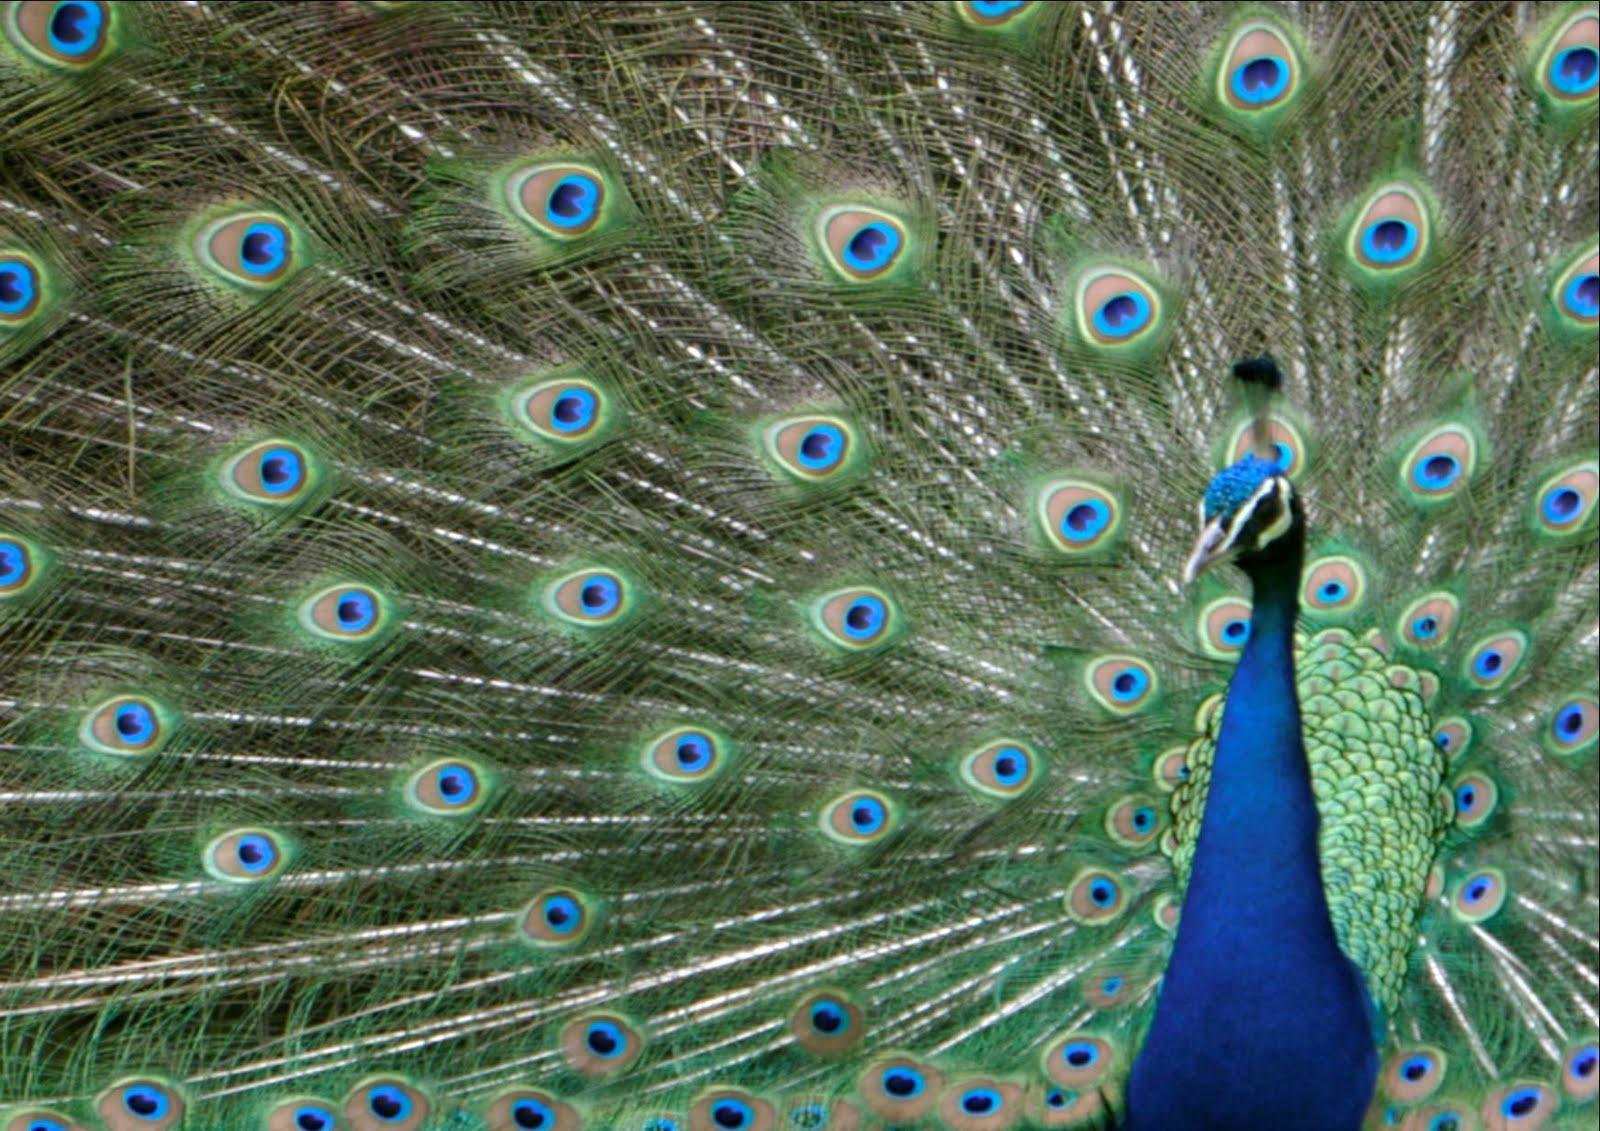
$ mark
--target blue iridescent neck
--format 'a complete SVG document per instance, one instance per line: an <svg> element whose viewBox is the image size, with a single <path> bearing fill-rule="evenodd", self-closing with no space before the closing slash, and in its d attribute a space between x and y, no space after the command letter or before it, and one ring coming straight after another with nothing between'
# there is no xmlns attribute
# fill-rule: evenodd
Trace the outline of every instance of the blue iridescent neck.
<svg viewBox="0 0 1600 1131"><path fill-rule="evenodd" d="M1251 633L1229 686L1201 828L1176 939L1149 1031L1130 1078L1126 1131L1294 1127L1309 1131L1356 1131L1371 1098L1377 1067L1369 1002L1360 973L1338 948L1321 882L1317 814L1304 747L1294 676L1294 634L1303 551L1303 530L1299 521L1265 554L1241 561L1254 586Z"/></svg>

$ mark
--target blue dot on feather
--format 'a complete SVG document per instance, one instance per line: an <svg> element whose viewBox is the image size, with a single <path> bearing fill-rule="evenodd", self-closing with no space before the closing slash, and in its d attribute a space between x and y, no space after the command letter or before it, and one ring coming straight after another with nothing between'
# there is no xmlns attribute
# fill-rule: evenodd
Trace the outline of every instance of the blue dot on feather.
<svg viewBox="0 0 1600 1131"><path fill-rule="evenodd" d="M881 1087L886 1094L897 1099L909 1099L921 1094L926 1089L926 1080L921 1072L909 1067L897 1066L883 1072L881 1079Z"/></svg>
<svg viewBox="0 0 1600 1131"><path fill-rule="evenodd" d="M1563 303L1570 313L1581 318L1593 318L1600 314L1600 276L1591 273L1576 276L1567 285L1563 292Z"/></svg>
<svg viewBox="0 0 1600 1131"><path fill-rule="evenodd" d="M836 425L823 423L810 427L799 443L796 459L806 470L814 472L826 471L836 465L842 457L845 446L844 432Z"/></svg>
<svg viewBox="0 0 1600 1131"><path fill-rule="evenodd" d="M885 267L898 252L902 241L899 231L893 226L882 221L870 221L857 229L844 246L842 254L845 263L853 272L866 273L878 271Z"/></svg>
<svg viewBox="0 0 1600 1131"><path fill-rule="evenodd" d="M989 1086L967 1089L961 1096L959 1102L963 1113L975 1116L991 1116L1002 1112L1004 1102L999 1092Z"/></svg>
<svg viewBox="0 0 1600 1131"><path fill-rule="evenodd" d="M296 1109L292 1117L292 1122L297 1131L330 1131L337 1123L332 1113L326 1109L312 1106L303 1106Z"/></svg>
<svg viewBox="0 0 1600 1131"><path fill-rule="evenodd" d="M572 387L561 392L552 405L549 422L552 429L563 434L580 433L593 425L599 407L599 401L595 394L587 389Z"/></svg>
<svg viewBox="0 0 1600 1131"><path fill-rule="evenodd" d="M849 1027L849 1014L835 1002L824 1000L813 1004L810 1011L811 1024L817 1031L831 1036L847 1031Z"/></svg>
<svg viewBox="0 0 1600 1131"><path fill-rule="evenodd" d="M646 1121L641 1131L682 1131L677 1120L665 1117L657 1117Z"/></svg>
<svg viewBox="0 0 1600 1131"><path fill-rule="evenodd" d="M1115 900L1117 894L1115 885L1105 879L1099 879L1092 883L1089 890L1090 899L1097 905L1103 907L1111 905Z"/></svg>
<svg viewBox="0 0 1600 1131"><path fill-rule="evenodd" d="M248 834L238 840L235 854L239 864L246 873L259 874L270 870L277 861L277 848L269 838L260 834Z"/></svg>
<svg viewBox="0 0 1600 1131"><path fill-rule="evenodd" d="M170 1110L170 1100L163 1090L146 1085L133 1085L123 1090L122 1103L125 1109L137 1119L153 1122L164 1118Z"/></svg>
<svg viewBox="0 0 1600 1131"><path fill-rule="evenodd" d="M554 895L546 898L543 908L543 917L548 927L556 934L570 934L580 926L582 921L582 911L576 900L564 895Z"/></svg>
<svg viewBox="0 0 1600 1131"><path fill-rule="evenodd" d="M1576 1051L1569 1060L1569 1069L1572 1075L1578 1079L1586 1080L1594 1076L1600 1069L1600 1046L1592 1043Z"/></svg>
<svg viewBox="0 0 1600 1131"><path fill-rule="evenodd" d="M413 1107L410 1097L401 1089L392 1085L381 1085L371 1089L368 1095L368 1109L379 1121L387 1123L399 1122L409 1117Z"/></svg>
<svg viewBox="0 0 1600 1131"><path fill-rule="evenodd" d="M1428 1125L1428 1131L1461 1131L1461 1121L1459 1116L1454 1113L1446 1112L1435 1115Z"/></svg>
<svg viewBox="0 0 1600 1131"><path fill-rule="evenodd" d="M590 1024L585 1032L585 1043L589 1050L600 1057L611 1059L621 1055L626 1050L627 1040L619 1025L606 1021L598 1021Z"/></svg>
<svg viewBox="0 0 1600 1131"><path fill-rule="evenodd" d="M1090 1067L1097 1063L1100 1058L1100 1051L1095 1043L1087 1041L1071 1041L1064 1046L1061 1054L1064 1061L1071 1067L1075 1069L1082 1069Z"/></svg>
<svg viewBox="0 0 1600 1131"><path fill-rule="evenodd" d="M1017 785L1028 776L1030 765L1030 760L1026 752L1019 747L1009 745L1002 748L996 755L993 762L993 773L997 784L1009 787Z"/></svg>
<svg viewBox="0 0 1600 1131"><path fill-rule="evenodd" d="M972 0L970 7L979 16L986 19L997 19L1017 10L1024 5L1025 0Z"/></svg>
<svg viewBox="0 0 1600 1131"><path fill-rule="evenodd" d="M1582 511L1583 497L1577 490L1569 486L1562 485L1554 488L1547 492L1541 501L1541 510L1545 518L1553 524L1559 526L1571 523Z"/></svg>
<svg viewBox="0 0 1600 1131"><path fill-rule="evenodd" d="M585 582L581 588L579 597L583 613L591 617L603 617L613 612L619 605L621 598L621 587L614 579L604 576L596 576Z"/></svg>
<svg viewBox="0 0 1600 1131"><path fill-rule="evenodd" d="M553 1124L555 1120L555 1114L548 1105L540 1101L528 1098L522 1098L515 1102L510 1109L512 1119L516 1126L527 1131L538 1131Z"/></svg>
<svg viewBox="0 0 1600 1131"><path fill-rule="evenodd" d="M1541 1094L1537 1089L1524 1087L1515 1089L1505 1096L1501 1104L1502 1114L1511 1122L1519 1122L1537 1113L1542 1104Z"/></svg>
<svg viewBox="0 0 1600 1131"><path fill-rule="evenodd" d="M376 618L377 611L375 602L370 594L352 590L340 596L336 606L336 616L339 626L347 631L358 632L370 627Z"/></svg>
<svg viewBox="0 0 1600 1131"><path fill-rule="evenodd" d="M104 17L98 5L79 2L68 2L57 5L49 21L47 34L50 47L63 56L72 57L84 54L93 49L100 36Z"/></svg>
<svg viewBox="0 0 1600 1131"><path fill-rule="evenodd" d="M675 743L674 752L677 763L682 770L692 773L702 770L710 763L712 756L712 747L708 737L698 732L692 732L680 736Z"/></svg>
<svg viewBox="0 0 1600 1131"><path fill-rule="evenodd" d="M1084 542L1091 541L1103 533L1111 521L1112 515L1109 506L1100 499L1088 498L1076 503L1065 511L1060 524L1060 532L1070 542Z"/></svg>
<svg viewBox="0 0 1600 1131"><path fill-rule="evenodd" d="M711 1117L716 1126L727 1131L743 1131L754 1122L755 1113L751 1105L742 1100L726 1098L715 1101L711 1108Z"/></svg>
<svg viewBox="0 0 1600 1131"><path fill-rule="evenodd" d="M1561 93L1571 96L1580 96L1595 90L1600 78L1600 53L1593 47L1585 45L1575 45L1559 52L1552 58L1549 70L1550 83Z"/></svg>
<svg viewBox="0 0 1600 1131"><path fill-rule="evenodd" d="M883 803L874 798L859 798L852 805L850 812L851 825L860 835L869 835L878 831L882 828L887 818L887 811Z"/></svg>
<svg viewBox="0 0 1600 1131"><path fill-rule="evenodd" d="M1504 666L1504 657L1497 649L1487 648L1476 655L1473 660L1473 670L1480 678L1491 679L1497 676L1502 670Z"/></svg>
<svg viewBox="0 0 1600 1131"><path fill-rule="evenodd" d="M1288 85L1290 77L1290 68L1287 61L1277 56L1263 55L1248 60L1234 69L1230 78L1230 90L1242 104L1254 106L1270 103L1281 97Z"/></svg>
<svg viewBox="0 0 1600 1131"><path fill-rule="evenodd" d="M887 607L882 599L871 595L863 595L852 601L843 616L842 623L844 634L852 640L872 639L881 630L887 617Z"/></svg>
<svg viewBox="0 0 1600 1131"><path fill-rule="evenodd" d="M156 724L153 712L146 704L138 702L128 702L117 707L114 717L114 725L120 739L130 745L139 745L149 741L154 732Z"/></svg>
<svg viewBox="0 0 1600 1131"><path fill-rule="evenodd" d="M1104 301L1095 312L1092 319L1095 330L1106 339L1116 341L1128 338L1142 330L1151 320L1151 306L1149 300L1135 289L1119 293Z"/></svg>
<svg viewBox="0 0 1600 1131"><path fill-rule="evenodd" d="M1145 693L1149 686L1149 676L1139 667L1129 666L1117 673L1111 680L1111 695L1116 701L1125 703L1136 700Z"/></svg>
<svg viewBox="0 0 1600 1131"><path fill-rule="evenodd" d="M1046 1105L1053 1109L1064 1109L1072 1100L1068 1097L1076 1094L1059 1088L1052 1088L1046 1096Z"/></svg>
<svg viewBox="0 0 1600 1131"><path fill-rule="evenodd" d="M546 219L552 226L564 229L581 228L592 222L598 208L601 194L598 180L584 173L568 173L560 178L551 189L546 201L545 212Z"/></svg>
<svg viewBox="0 0 1600 1131"><path fill-rule="evenodd" d="M1361 233L1361 250L1366 259L1377 265L1387 265L1403 261L1415 251L1419 238L1416 226L1408 221L1390 216L1368 225Z"/></svg>
<svg viewBox="0 0 1600 1131"><path fill-rule="evenodd" d="M56 1120L36 1117L27 1124L27 1131L67 1131L65 1125Z"/></svg>
<svg viewBox="0 0 1600 1131"><path fill-rule="evenodd" d="M259 462L259 477L262 489L268 494L276 496L291 493L299 487L305 477L304 462L298 453L289 448L273 448L264 453Z"/></svg>
<svg viewBox="0 0 1600 1131"><path fill-rule="evenodd" d="M32 265L17 259L0 259L0 314L15 315L29 308L34 301L37 293L37 277Z"/></svg>
<svg viewBox="0 0 1600 1131"><path fill-rule="evenodd" d="M0 587L13 585L23 578L28 568L28 554L21 544L11 539L0 538Z"/></svg>
<svg viewBox="0 0 1600 1131"><path fill-rule="evenodd" d="M446 806L458 807L470 803L477 794L477 776L471 768L460 764L449 764L439 769L436 775L437 790L441 800Z"/></svg>
<svg viewBox="0 0 1600 1131"><path fill-rule="evenodd" d="M1418 461L1413 468L1413 479L1417 486L1423 490L1437 492L1450 487L1461 475L1461 464L1455 456L1443 453L1437 453Z"/></svg>
<svg viewBox="0 0 1600 1131"><path fill-rule="evenodd" d="M241 237L239 255L241 268L249 275L261 276L270 275L281 269L287 261L289 241L288 233L284 226L274 221L255 221L248 226Z"/></svg>
<svg viewBox="0 0 1600 1131"><path fill-rule="evenodd" d="M1331 580L1324 583L1319 590L1319 596L1322 601L1331 604L1338 603L1348 595L1348 587L1341 582L1335 580Z"/></svg>

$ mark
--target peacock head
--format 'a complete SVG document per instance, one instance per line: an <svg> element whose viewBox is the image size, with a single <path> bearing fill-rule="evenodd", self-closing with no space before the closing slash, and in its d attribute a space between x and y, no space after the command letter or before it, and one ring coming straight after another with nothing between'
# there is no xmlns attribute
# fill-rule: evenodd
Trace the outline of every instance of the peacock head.
<svg viewBox="0 0 1600 1131"><path fill-rule="evenodd" d="M1185 583L1192 582L1202 571L1236 559L1248 574L1289 553L1298 545L1302 529L1302 511L1287 473L1281 464L1252 453L1218 473L1210 482L1200 508L1201 532L1185 566Z"/></svg>

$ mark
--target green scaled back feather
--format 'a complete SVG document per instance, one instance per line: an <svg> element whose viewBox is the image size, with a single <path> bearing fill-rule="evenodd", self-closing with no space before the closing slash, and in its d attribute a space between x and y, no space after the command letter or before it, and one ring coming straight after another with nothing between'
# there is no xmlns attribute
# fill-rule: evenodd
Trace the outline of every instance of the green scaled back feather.
<svg viewBox="0 0 1600 1131"><path fill-rule="evenodd" d="M1221 376L1236 358L1271 350L1289 374L1267 430L1310 510L1300 684L1330 902L1342 945L1368 978L1384 1043L1374 1126L1591 1126L1596 1115L1597 582L1595 11L1593 5L519 4L124 4L70 0L4 7L0 20L0 938L0 1128L457 1131L1089 1127L1115 1119L1173 938L1226 682L1250 614L1235 577L1178 585L1206 481L1254 441Z"/></svg>

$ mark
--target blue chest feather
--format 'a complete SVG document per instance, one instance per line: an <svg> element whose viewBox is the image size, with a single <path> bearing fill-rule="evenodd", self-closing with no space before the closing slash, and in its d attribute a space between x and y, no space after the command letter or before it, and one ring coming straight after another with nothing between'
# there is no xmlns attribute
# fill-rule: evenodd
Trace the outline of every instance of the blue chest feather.
<svg viewBox="0 0 1600 1131"><path fill-rule="evenodd" d="M1251 634L1230 685L1206 808L1177 938L1149 1033L1130 1077L1126 1131L1286 1127L1355 1131L1370 1100L1377 1070L1369 999L1360 973L1338 947L1322 886L1318 848L1318 817L1308 772L1294 681L1293 638L1296 569L1258 578Z"/></svg>

